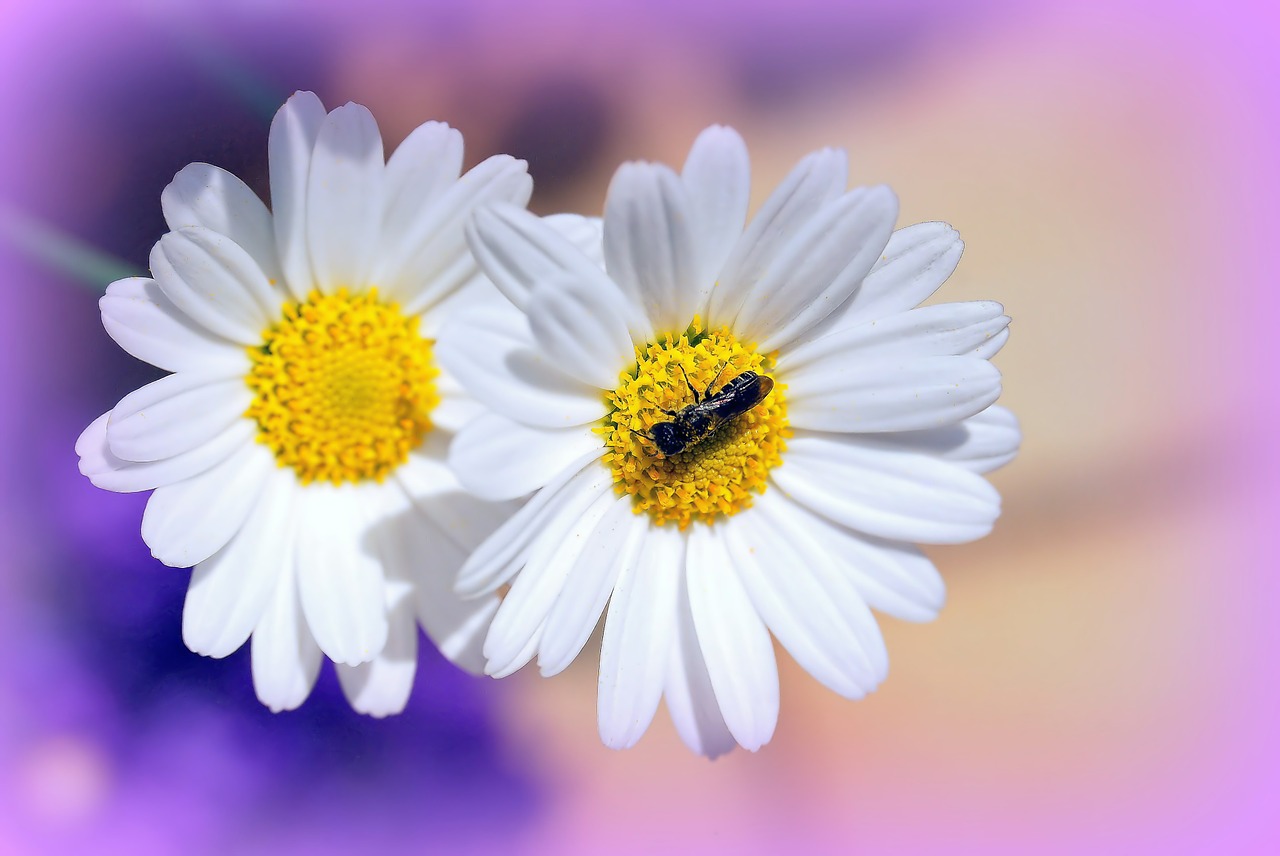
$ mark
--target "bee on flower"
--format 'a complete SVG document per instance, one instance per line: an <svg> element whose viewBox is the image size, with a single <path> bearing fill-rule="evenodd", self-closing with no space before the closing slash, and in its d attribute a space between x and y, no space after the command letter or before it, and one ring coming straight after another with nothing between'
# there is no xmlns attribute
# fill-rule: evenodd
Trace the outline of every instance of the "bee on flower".
<svg viewBox="0 0 1280 856"><path fill-rule="evenodd" d="M872 609L911 621L930 620L944 603L943 580L916 544L960 543L987 535L1000 511L999 495L981 475L1012 460L1021 438L1017 420L998 405L1000 374L989 361L1008 339L1008 319L993 301L920 306L954 271L963 247L954 230L939 222L894 229L898 200L884 187L849 189L845 154L825 149L803 159L748 223L749 165L745 143L731 128L711 127L698 137L680 174L656 163L625 163L610 184L603 218L603 263L519 207L497 204L476 212L467 234L480 265L510 305L464 308L440 335L436 357L489 412L462 427L448 457L464 488L495 502L532 495L464 564L457 585L464 596L485 597L508 587L483 645L487 673L505 677L535 658L544 676L559 673L577 657L604 614L598 693L599 735L609 747L631 747L647 729L662 699L690 748L713 757L739 745L755 751L772 737L780 704L772 635L814 677L844 697L859 698L883 681L889 660Z"/></svg>

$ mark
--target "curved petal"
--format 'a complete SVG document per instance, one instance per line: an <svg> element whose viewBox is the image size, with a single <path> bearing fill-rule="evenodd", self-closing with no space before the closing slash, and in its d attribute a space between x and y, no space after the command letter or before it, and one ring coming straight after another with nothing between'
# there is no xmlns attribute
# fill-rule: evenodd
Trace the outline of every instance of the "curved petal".
<svg viewBox="0 0 1280 856"><path fill-rule="evenodd" d="M695 280L700 286L714 283L735 243L742 235L748 209L750 192L750 165L746 146L740 135L730 127L712 126L699 133L682 168L681 178L688 196L692 230L699 261L699 272Z"/></svg>
<svg viewBox="0 0 1280 856"><path fill-rule="evenodd" d="M748 514L732 518L725 527L727 545L748 595L763 621L796 661L819 682L846 698L860 698L875 689L884 676L888 661L872 614L853 586L837 578L843 585L824 585L825 579L798 553L794 543L803 539L806 533L778 527L765 510L770 503L762 502ZM868 636L876 641L872 651L863 646Z"/></svg>
<svg viewBox="0 0 1280 856"><path fill-rule="evenodd" d="M424 630L444 656L464 669L478 674L483 672L484 661L481 649L485 635L499 604L499 599L494 595L473 599L462 599L453 590L455 577L467 554L446 535L438 521L407 505L405 512L388 525L384 539L383 555L389 574L412 581L415 611Z"/></svg>
<svg viewBox="0 0 1280 856"><path fill-rule="evenodd" d="M477 308L461 311L440 333L435 352L440 365L456 378L467 392L489 408L511 419L534 427L563 428L599 421L607 411L600 390L575 379L534 348L532 336L523 315L514 309Z"/></svg>
<svg viewBox="0 0 1280 856"><path fill-rule="evenodd" d="M385 644L373 660L355 666L338 664L336 670L342 690L353 708L358 712L380 718L401 712L407 703L415 678L418 648L418 632L414 617L414 603L411 586L406 582L398 581L398 585L386 585L388 630Z"/></svg>
<svg viewBox="0 0 1280 856"><path fill-rule="evenodd" d="M124 460L141 462L158 461L191 451L220 435L230 426L241 419L253 399L253 393L242 379L211 378L203 374L180 373L167 376L144 386L125 396L111 412L107 430L107 437L111 452Z"/></svg>
<svg viewBox="0 0 1280 856"><path fill-rule="evenodd" d="M825 431L871 433L929 429L961 421L985 409L999 397L1001 390L1000 372L989 362L979 357L943 357L875 360L849 365L847 360L831 359L817 360L800 373L787 377L788 417L794 427Z"/></svg>
<svg viewBox="0 0 1280 856"><path fill-rule="evenodd" d="M1009 322L1000 304L993 301L940 304L918 308L856 326L845 326L822 337L810 340L780 355L776 369L789 379L801 376L807 366L824 361L838 361L846 364L858 361L937 356L986 356L977 352L1005 330Z"/></svg>
<svg viewBox="0 0 1280 856"><path fill-rule="evenodd" d="M547 617L547 625L539 645L539 666L543 676L552 676L564 670L579 654L593 631L621 573L627 568L633 568L644 535L649 527L647 519L634 513L631 496L617 496L585 544Z"/></svg>
<svg viewBox="0 0 1280 856"><path fill-rule="evenodd" d="M602 390L610 390L618 386L620 374L629 363L634 368L636 358L630 332L633 309L623 295L614 289L601 289L588 282L564 275L554 275L545 280L533 291L526 309L530 329L539 348L567 373Z"/></svg>
<svg viewBox="0 0 1280 856"><path fill-rule="evenodd" d="M281 299L251 257L229 239L202 227L191 227L164 235L151 251L150 264L154 278L166 297L191 319L216 335L244 345L260 344L264 330L278 315Z"/></svg>
<svg viewBox="0 0 1280 856"><path fill-rule="evenodd" d="M316 279L313 272L307 238L307 194L312 158L320 128L326 117L324 106L314 93L303 91L294 93L277 112L271 124L268 143L268 157L273 224L278 255L287 286L295 299L303 300L315 286Z"/></svg>
<svg viewBox="0 0 1280 856"><path fill-rule="evenodd" d="M542 429L525 426L495 414L486 414L473 421L458 435L450 446L449 465L467 490L484 499L497 500L520 497L544 486L570 463L593 450L603 456L604 450L601 438L588 427L582 426L565 429Z"/></svg>
<svg viewBox="0 0 1280 856"><path fill-rule="evenodd" d="M659 704L668 670L684 569L685 537L672 526L651 527L646 523L639 555L622 567L608 607L601 649L598 688L598 731L605 745L618 750L634 745L648 728Z"/></svg>
<svg viewBox="0 0 1280 856"><path fill-rule="evenodd" d="M380 257L399 251L415 219L423 208L432 203L458 180L462 170L464 147L462 135L444 122L426 122L412 131L389 157L386 166L386 194Z"/></svg>
<svg viewBox="0 0 1280 856"><path fill-rule="evenodd" d="M251 660L254 689L258 699L273 712L295 709L305 701L315 683L322 660L322 654L305 622L298 594L295 563L296 529L290 531L284 541L287 546L283 564L270 599L253 632L251 644Z"/></svg>
<svg viewBox="0 0 1280 856"><path fill-rule="evenodd" d="M459 573L455 588L461 595L470 597L492 592L508 581L524 564L533 543L561 510L562 505L576 502L579 496L584 506L595 496L608 490L613 482L610 470L595 463L598 459L594 451L572 462L472 551Z"/></svg>
<svg viewBox="0 0 1280 856"><path fill-rule="evenodd" d="M358 488L315 483L301 491L299 534L297 561L300 600L310 629L322 651L335 662L353 665L370 661L380 653L387 639L388 625L382 569L365 537L368 525L365 492Z"/></svg>
<svg viewBox="0 0 1280 856"><path fill-rule="evenodd" d="M664 692L667 708L678 733L689 748L701 755L714 759L736 747L737 742L725 723L696 634L683 567L676 579L676 610L670 654L667 660Z"/></svg>
<svg viewBox="0 0 1280 856"><path fill-rule="evenodd" d="M393 477L403 492L420 512L439 526L446 538L465 554L473 550L513 514L519 505L512 502L490 502L477 498L465 490L444 461L448 438L437 433L428 437L426 442L411 453L403 464L395 470Z"/></svg>
<svg viewBox="0 0 1280 856"><path fill-rule="evenodd" d="M486 673L501 678L515 672L524 665L537 649L528 647L537 632L542 628L574 565L594 530L617 497L608 489L595 495L585 490L567 500L548 522L545 531L531 544L527 560L515 578L495 616L482 650L487 661Z"/></svg>
<svg viewBox="0 0 1280 856"><path fill-rule="evenodd" d="M604 268L603 233L603 221L601 217L593 217L570 213L558 213L544 216L540 219L591 261L602 272Z"/></svg>
<svg viewBox="0 0 1280 856"><path fill-rule="evenodd" d="M704 303L712 283L698 281L699 261L690 226L689 205L685 189L678 176L667 167L656 164L633 162L622 165L614 175L606 198L603 237L607 273L636 306L642 307L656 333L683 331Z"/></svg>
<svg viewBox="0 0 1280 856"><path fill-rule="evenodd" d="M323 293L333 293L343 287L362 293L370 283L369 276L377 256L384 209L385 173L382 140L374 118L364 106L348 102L328 114L320 125L312 155L306 194L306 235L315 286Z"/></svg>
<svg viewBox="0 0 1280 856"><path fill-rule="evenodd" d="M243 345L221 337L193 322L168 299L155 281L148 278L135 277L112 282L99 302L104 327L113 340L132 356L168 371L197 371L212 375L241 376L247 373L250 363Z"/></svg>
<svg viewBox="0 0 1280 856"><path fill-rule="evenodd" d="M125 461L111 453L107 439L108 412L91 423L79 437L75 447L79 459L79 469L96 487L122 493L139 492L183 481L206 471L252 441L257 431L256 426L249 420L236 420L221 433L187 452L172 457L150 462Z"/></svg>
<svg viewBox="0 0 1280 856"><path fill-rule="evenodd" d="M778 674L769 633L742 586L717 527L696 525L689 529L687 563L688 596L698 641L721 714L730 732L739 744L750 751L756 751L771 739L777 720L779 700Z"/></svg>
<svg viewBox="0 0 1280 856"><path fill-rule="evenodd" d="M869 448L884 448L897 452L905 452L930 456L949 462L975 473L986 473L1005 465L1016 456L1021 440L1020 426L1016 416L1006 408L995 405L957 424L929 430L871 435L860 435L858 442Z"/></svg>
<svg viewBox="0 0 1280 856"><path fill-rule="evenodd" d="M388 248L385 256L374 269L374 281L389 299L397 301L411 311L421 311L445 299L476 273L476 262L466 244L465 228L471 214L479 208L494 203L527 203L533 187L525 163L502 154L490 158L470 170L431 203L420 206L404 229L404 235L398 246Z"/></svg>
<svg viewBox="0 0 1280 856"><path fill-rule="evenodd" d="M780 489L805 506L843 525L878 537L922 543L962 543L988 535L1000 511L1000 494L981 476L934 456L864 440L860 435L799 432L788 442L785 464L771 471L770 476Z"/></svg>
<svg viewBox="0 0 1280 856"><path fill-rule="evenodd" d="M786 532L804 532L807 537L794 539L794 543L817 573L840 575L847 579L872 608L907 621L929 621L936 617L945 600L945 585L933 564L914 546L861 535L828 520L778 493L767 508Z"/></svg>
<svg viewBox="0 0 1280 856"><path fill-rule="evenodd" d="M155 558L170 566L189 567L206 560L230 541L240 529L256 501L275 464L270 451L257 444L246 444L225 460L205 472L184 481L157 488L148 501L141 524L141 534Z"/></svg>
<svg viewBox="0 0 1280 856"><path fill-rule="evenodd" d="M857 289L885 246L897 217L898 203L893 193L886 187L855 190L824 206L787 241L768 270L764 271L749 292L734 322L735 331L747 340L757 342L759 351L767 352L783 348L843 304Z"/></svg>
<svg viewBox="0 0 1280 856"><path fill-rule="evenodd" d="M602 240L599 223L569 215L540 218L515 205L495 204L478 210L468 223L466 231L468 242L480 266L498 289L520 310L524 310L531 292L548 277L569 274L602 290L617 288L601 270Z"/></svg>
<svg viewBox="0 0 1280 856"><path fill-rule="evenodd" d="M498 595L489 595L482 598L464 599L453 592L453 582L466 554L461 551L449 551L448 561L436 556L430 563L420 559L424 553L417 553L418 560L414 569L417 616L424 630L445 657L473 674L484 674L484 638L498 610ZM429 534L429 527L406 526L402 535L408 535L408 530Z"/></svg>
<svg viewBox="0 0 1280 856"><path fill-rule="evenodd" d="M241 530L220 550L195 566L185 600L182 618L183 642L195 653L217 658L228 656L241 646L261 619L286 563L292 554L295 529L292 519L296 481L290 471L277 469L269 475Z"/></svg>
<svg viewBox="0 0 1280 856"><path fill-rule="evenodd" d="M946 223L928 222L902 228L894 232L876 265L863 281L861 287L836 315L836 326L857 325L906 311L919 305L936 291L954 271L965 247L957 232Z"/></svg>
<svg viewBox="0 0 1280 856"><path fill-rule="evenodd" d="M731 252L710 295L707 313L709 329L732 323L760 278L774 266L775 260L788 242L825 204L843 194L848 181L847 158L843 151L824 149L805 157L771 195L748 225Z"/></svg>
<svg viewBox="0 0 1280 856"><path fill-rule="evenodd" d="M271 216L263 202L236 176L218 167L203 163L192 163L180 170L161 194L162 209L169 229L176 232L187 227L203 227L226 237L246 251L269 280L277 283L281 277Z"/></svg>

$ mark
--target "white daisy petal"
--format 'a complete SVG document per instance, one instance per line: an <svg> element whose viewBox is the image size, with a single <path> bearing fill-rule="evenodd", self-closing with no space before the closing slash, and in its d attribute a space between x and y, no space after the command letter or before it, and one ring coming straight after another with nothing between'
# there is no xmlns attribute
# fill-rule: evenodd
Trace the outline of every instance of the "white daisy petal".
<svg viewBox="0 0 1280 856"><path fill-rule="evenodd" d="M372 660L383 649L388 633L388 622L383 593L383 573L369 541L363 491L349 486L337 488L321 484L311 484L301 493L300 524L306 535L299 540L297 555L299 594L309 628L323 652L335 662L355 665Z"/></svg>
<svg viewBox="0 0 1280 856"><path fill-rule="evenodd" d="M531 543L545 530L547 521L553 517L564 502L572 502L581 495L584 504L610 486L612 479L607 469L596 464L598 458L594 450L572 462L536 493L488 538L473 551L459 573L455 588L462 596L475 596L493 591L505 583L523 564Z"/></svg>
<svg viewBox="0 0 1280 856"><path fill-rule="evenodd" d="M460 312L453 322L442 330L436 346L436 358L474 397L496 412L527 425L548 428L562 428L596 422L604 417L606 409L599 389L572 378L550 359L533 348L533 339L522 313L492 307L488 310L471 310Z"/></svg>
<svg viewBox="0 0 1280 856"><path fill-rule="evenodd" d="M756 751L771 739L777 720L779 701L778 675L769 633L743 588L718 528L696 524L688 530L687 581L690 606L698 640L724 721L738 743L750 751Z"/></svg>
<svg viewBox="0 0 1280 856"><path fill-rule="evenodd" d="M389 157L386 166L386 192L382 234L382 256L400 252L411 225L422 209L432 203L458 180L462 170L464 149L462 134L443 122L427 122L412 131Z"/></svg>
<svg viewBox="0 0 1280 856"><path fill-rule="evenodd" d="M837 361L846 365L854 361L933 356L977 356L986 360L985 350L991 341L1005 331L1010 320L999 303L991 301L975 301L966 303L939 304L915 309L855 326L846 325L835 331L792 348L779 357L777 370L790 380L803 376L805 367L825 361Z"/></svg>
<svg viewBox="0 0 1280 856"><path fill-rule="evenodd" d="M588 258L601 271L604 267L603 240L603 220L599 217L591 217L570 213L560 213L545 216L540 219Z"/></svg>
<svg viewBox="0 0 1280 856"><path fill-rule="evenodd" d="M179 455L150 462L125 461L111 453L107 439L109 412L96 419L78 438L75 449L80 459L79 470L98 488L125 493L144 491L185 480L201 473L224 460L234 452L253 441L257 429L250 420L238 419L213 438Z"/></svg>
<svg viewBox="0 0 1280 856"><path fill-rule="evenodd" d="M851 364L834 358L814 362L801 373L786 378L789 419L793 426L825 431L860 432L912 431L933 428L957 422L981 411L997 400L1001 390L1000 373L989 361L974 357L929 357L916 359L880 360Z"/></svg>
<svg viewBox="0 0 1280 856"><path fill-rule="evenodd" d="M242 379L211 378L203 374L181 373L166 376L126 395L112 411L108 424L107 437L111 453L127 461L158 461L191 451L220 435L233 423L241 419L254 396Z"/></svg>
<svg viewBox="0 0 1280 856"><path fill-rule="evenodd" d="M671 650L668 660L664 692L667 708L679 735L692 751L712 759L724 754L737 746L737 741L729 730L721 713L697 636L683 572L677 579L676 609Z"/></svg>
<svg viewBox="0 0 1280 856"><path fill-rule="evenodd" d="M499 598L493 595L472 599L463 599L452 590L456 574L467 554L455 548L441 547L447 540L433 525L406 521L400 532L402 543L421 545L408 558L413 560L412 570L414 578L417 616L428 636L444 656L462 668L479 675L484 671L483 643L486 634L499 605ZM420 544L424 537L434 534L430 545Z"/></svg>
<svg viewBox="0 0 1280 856"><path fill-rule="evenodd" d="M386 255L374 270L374 282L384 289L388 298L402 303L408 311L420 311L446 298L474 274L476 263L466 245L465 227L472 213L479 208L496 203L527 203L533 187L524 162L502 154L490 158L470 170L432 202L418 207L407 225L400 246L388 248Z"/></svg>
<svg viewBox="0 0 1280 856"><path fill-rule="evenodd" d="M412 689L416 671L418 644L418 630L414 618L414 603L410 586L406 584L395 588L388 586L387 622L388 626L386 642L379 653L371 661L355 665L338 664L336 670L343 692L354 710L379 718L398 713L404 709Z"/></svg>
<svg viewBox="0 0 1280 856"><path fill-rule="evenodd" d="M524 310L530 293L539 283L552 276L567 274L601 289L618 290L601 269L602 239L598 223L568 215L540 218L514 205L496 204L476 211L467 227L467 240L479 264L498 289L519 309Z"/></svg>
<svg viewBox="0 0 1280 856"><path fill-rule="evenodd" d="M505 677L522 667L534 653L527 647L537 629L543 625L570 572L596 527L617 498L608 489L594 494L584 491L559 508L557 514L547 522L545 531L531 544L527 561L508 592L495 616L483 648L487 673L495 677Z"/></svg>
<svg viewBox="0 0 1280 856"><path fill-rule="evenodd" d="M633 513L631 496L617 497L585 544L547 618L547 628L540 641L538 663L543 676L549 676L560 673L577 657L593 631L621 573L627 568L633 568L642 539L649 528L648 520Z"/></svg>
<svg viewBox="0 0 1280 856"><path fill-rule="evenodd" d="M226 237L245 250L268 279L279 282L281 274L271 216L263 202L237 177L218 167L202 163L193 163L181 169L163 192L161 198L162 209L169 229L176 232L188 227L203 227Z"/></svg>
<svg viewBox="0 0 1280 856"><path fill-rule="evenodd" d="M306 624L298 595L294 557L295 539L285 539L284 563L277 577L274 590L254 630L251 641L251 659L253 682L257 698L273 712L295 709L306 699L315 683L323 657Z"/></svg>
<svg viewBox="0 0 1280 856"><path fill-rule="evenodd" d="M712 126L701 132L695 141L682 170L681 177L687 193L695 244L699 260L699 273L695 281L702 288L714 283L736 241L741 236L747 215L750 191L750 165L745 143L737 132L724 126Z"/></svg>
<svg viewBox="0 0 1280 856"><path fill-rule="evenodd" d="M769 503L769 513L779 520L783 529L804 535L794 539L795 546L803 552L816 571L822 571L830 565L847 579L872 608L907 621L929 621L936 617L945 600L945 585L933 564L917 549L910 545L863 536L832 522L779 494L777 501Z"/></svg>
<svg viewBox="0 0 1280 856"><path fill-rule="evenodd" d="M305 299L315 284L307 238L307 194L311 165L317 137L326 116L325 108L317 96L310 92L296 92L277 113L271 125L268 143L268 155L274 230L280 263L290 292L297 299Z"/></svg>
<svg viewBox="0 0 1280 856"><path fill-rule="evenodd" d="M403 582L410 584L413 609L428 636L444 656L468 671L482 674L484 662L480 647L499 602L496 596L464 600L453 591L453 584L470 548L460 545L471 541L472 533L454 531L453 522L470 510L483 510L492 504L479 502L458 490L445 468L438 474L429 469L439 463L416 454L418 475L408 480L397 477L402 489L380 492L385 509L382 520L373 536L388 576L388 588ZM407 481L418 491L425 472L446 477L447 485L434 484L422 495L405 486ZM440 504L419 505L439 500ZM478 524L468 521L469 528Z"/></svg>
<svg viewBox="0 0 1280 856"><path fill-rule="evenodd" d="M601 648L598 688L598 728L603 744L619 750L634 745L648 728L661 698L668 667L683 577L685 545L683 535L673 527L648 527L640 554L622 568L610 600Z"/></svg>
<svg viewBox="0 0 1280 856"><path fill-rule="evenodd" d="M860 435L858 442L872 449L884 448L894 452L906 452L928 456L955 464L975 473L986 473L1005 465L1015 457L1021 442L1021 431L1016 416L1005 407L993 406L957 424L929 430L871 435Z"/></svg>
<svg viewBox="0 0 1280 856"><path fill-rule="evenodd" d="M433 432L419 449L411 452L404 464L394 471L393 477L418 510L440 527L446 537L462 551L467 554L481 543L519 507L518 503L484 501L466 492L444 461L444 451L448 441L447 435Z"/></svg>
<svg viewBox="0 0 1280 856"><path fill-rule="evenodd" d="M876 265L863 281L860 288L838 313L838 325L857 325L906 311L918 306L938 289L957 267L964 246L956 231L945 223L927 222L902 228L893 233Z"/></svg>
<svg viewBox="0 0 1280 856"><path fill-rule="evenodd" d="M163 236L153 249L150 258L150 266L155 280L166 297L191 319L216 335L244 345L255 345L261 343L262 333L278 311L280 299L252 258L229 239L202 227L190 227Z"/></svg>
<svg viewBox="0 0 1280 856"><path fill-rule="evenodd" d="M678 176L666 166L632 161L619 168L610 184L606 200L603 237L607 272L634 304L643 308L654 330L661 333L683 330L704 302L711 283L698 282L699 261L690 227L689 203L685 189Z"/></svg>
<svg viewBox="0 0 1280 856"><path fill-rule="evenodd" d="M604 450L599 436L586 426L563 429L545 429L528 427L495 414L486 414L469 424L455 439L450 448L449 465L465 488L483 499L496 500L519 498L544 485L571 462L593 450L603 456Z"/></svg>
<svg viewBox="0 0 1280 856"><path fill-rule="evenodd" d="M758 342L759 351L767 352L783 348L839 307L855 292L886 244L898 212L897 198L887 187L855 190L824 206L782 247L771 267L763 272L748 294L734 323L734 329L744 338Z"/></svg>
<svg viewBox="0 0 1280 856"><path fill-rule="evenodd" d="M142 519L141 534L155 558L168 565L176 567L190 567L207 559L225 545L241 528L274 466L274 461L266 448L257 444L246 444L225 460L204 472L187 480L157 488L149 499Z"/></svg>
<svg viewBox="0 0 1280 856"><path fill-rule="evenodd" d="M344 287L356 292L364 291L379 248L379 235L383 218L385 169L381 136L374 118L365 107L350 102L328 114L320 126L313 152L306 193L306 236L315 284L322 293L333 293Z"/></svg>
<svg viewBox="0 0 1280 856"><path fill-rule="evenodd" d="M787 495L840 524L878 537L927 543L961 543L986 536L1000 513L1000 497L994 488L981 476L936 457L865 440L860 435L819 433L799 431L788 442L786 464L771 471L771 478Z"/></svg>
<svg viewBox="0 0 1280 856"><path fill-rule="evenodd" d="M112 282L99 302L104 327L113 340L134 357L169 371L193 371L230 376L242 376L249 369L249 360L242 345L223 338L194 323L166 297L156 282L148 278L135 277Z"/></svg>
<svg viewBox="0 0 1280 856"><path fill-rule="evenodd" d="M526 307L529 325L536 343L563 371L604 391L618 385L620 373L628 362L635 363L635 349L629 332L633 311L625 297L614 289L602 289L589 282L565 275L553 275L544 280L533 292Z"/></svg>
<svg viewBox="0 0 1280 856"><path fill-rule="evenodd" d="M228 656L244 643L261 618L292 550L290 546L295 530L292 519L296 482L291 473L276 469L268 477L242 528L223 548L195 566L183 608L182 625L183 642L195 653L217 658Z"/></svg>
<svg viewBox="0 0 1280 856"><path fill-rule="evenodd" d="M871 612L851 584L831 586L798 552L791 542L804 539L803 531L780 529L761 507L727 522L725 528L727 545L749 597L767 626L802 667L827 687L847 698L859 698L875 688L884 676L879 663L884 647L881 642L873 654L864 648L865 627L879 638Z"/></svg>
<svg viewBox="0 0 1280 856"><path fill-rule="evenodd" d="M707 324L712 328L725 324L732 324L760 278L773 268L776 258L791 239L826 203L845 193L848 179L846 154L841 151L825 149L806 156L770 196L749 224L730 254L710 295Z"/></svg>
<svg viewBox="0 0 1280 856"><path fill-rule="evenodd" d="M971 352L972 355L989 360L993 358L1004 346L1007 342L1010 334L1007 326L993 335Z"/></svg>

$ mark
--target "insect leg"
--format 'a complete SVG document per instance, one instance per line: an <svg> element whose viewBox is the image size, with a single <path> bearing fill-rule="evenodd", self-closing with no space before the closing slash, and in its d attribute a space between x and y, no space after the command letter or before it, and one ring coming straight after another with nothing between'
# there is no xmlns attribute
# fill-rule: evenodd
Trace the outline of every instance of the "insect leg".
<svg viewBox="0 0 1280 856"><path fill-rule="evenodd" d="M692 385L688 377L687 373L682 364L677 363L686 382L687 387L693 395L695 404L700 402L702 399L702 394L694 387Z"/></svg>

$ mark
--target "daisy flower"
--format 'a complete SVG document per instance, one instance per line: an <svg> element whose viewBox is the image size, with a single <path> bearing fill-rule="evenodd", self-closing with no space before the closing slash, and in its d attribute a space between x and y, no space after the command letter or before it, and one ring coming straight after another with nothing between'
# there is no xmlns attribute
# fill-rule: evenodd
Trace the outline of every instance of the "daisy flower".
<svg viewBox="0 0 1280 856"><path fill-rule="evenodd" d="M433 340L457 308L491 293L466 246L463 224L477 206L499 201L523 206L532 192L524 162L496 155L460 176L464 145L458 131L434 121L417 128L385 163L380 133L368 109L351 103L327 113L315 94L300 91L277 112L269 133L271 211L237 178L214 166L193 163L179 172L160 198L169 229L150 254L151 277L112 282L100 303L105 329L127 353L172 373L129 394L85 430L77 444L81 470L98 487L121 492L152 490L142 522L142 536L160 562L194 569L183 611L182 634L190 650L213 657L227 656L252 636L252 672L257 695L271 710L293 709L309 695L324 655L335 661L343 689L356 709L376 716L400 711L410 691L416 666L417 620L442 652L466 668L481 667L479 644L498 603L494 597L463 601L452 592L453 577L468 553L511 509L471 499L458 487L443 458L452 432L478 410L437 362Z"/></svg>
<svg viewBox="0 0 1280 856"><path fill-rule="evenodd" d="M691 749L713 757L739 744L753 751L772 738L780 692L771 634L814 677L844 697L858 698L876 687L888 670L885 646L869 607L911 621L931 620L943 603L944 584L915 543L961 543L987 534L1000 510L999 494L979 475L1011 460L1021 437L1012 413L996 406L1001 376L988 360L1006 341L1008 319L993 301L918 307L954 270L963 246L950 226L931 222L894 231L897 199L886 187L847 190L847 156L827 149L804 158L748 224L749 166L745 144L730 128L712 127L699 136L680 174L655 163L625 163L609 187L603 226L603 268L523 210L501 205L477 213L467 233L482 267L516 311L463 311L439 339L438 358L490 412L466 425L455 439L448 460L465 488L493 500L533 496L463 564L458 591L480 597L510 585L483 644L488 673L501 678L536 657L543 675L557 674L578 656L606 609L599 666L598 723L608 746L629 747L645 732L663 698L679 732Z"/></svg>

